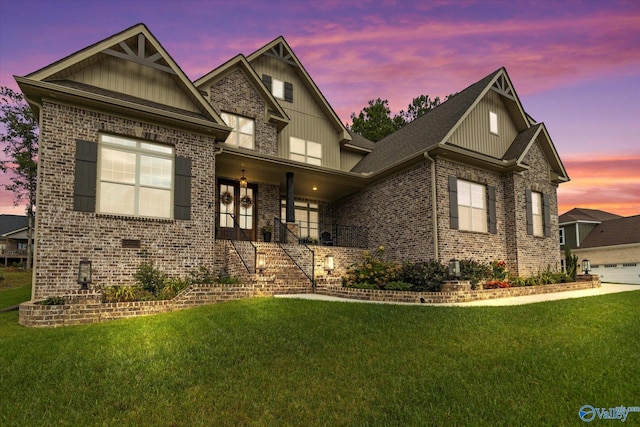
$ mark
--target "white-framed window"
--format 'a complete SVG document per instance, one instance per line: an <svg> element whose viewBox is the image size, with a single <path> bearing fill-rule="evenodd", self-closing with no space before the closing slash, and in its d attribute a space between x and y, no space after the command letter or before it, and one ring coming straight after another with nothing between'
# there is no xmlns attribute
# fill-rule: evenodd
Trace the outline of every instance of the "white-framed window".
<svg viewBox="0 0 640 427"><path fill-rule="evenodd" d="M274 78L272 78L272 88L271 86L273 96L278 99L284 99L285 95L285 82L281 80Z"/></svg>
<svg viewBox="0 0 640 427"><path fill-rule="evenodd" d="M99 135L98 166L97 212L107 214L162 218L173 218L174 148L166 145L108 135Z"/></svg>
<svg viewBox="0 0 640 427"><path fill-rule="evenodd" d="M559 237L560 245L565 245L565 231L564 227L561 227L559 230Z"/></svg>
<svg viewBox="0 0 640 427"><path fill-rule="evenodd" d="M322 145L319 143L294 137L290 137L290 159L315 165L322 165Z"/></svg>
<svg viewBox="0 0 640 427"><path fill-rule="evenodd" d="M298 223L298 235L302 238L306 238L319 239L319 204L314 202L304 201L296 200L298 201L294 201L296 225ZM281 218L286 218L286 199L281 199Z"/></svg>
<svg viewBox="0 0 640 427"><path fill-rule="evenodd" d="M488 222L487 217L486 202L485 185L478 184L462 180L457 180L458 211L459 219L459 229L463 230L481 232L487 232L487 228Z"/></svg>
<svg viewBox="0 0 640 427"><path fill-rule="evenodd" d="M489 127L490 133L498 135L499 131L498 126L498 116L496 112L490 111L489 114Z"/></svg>
<svg viewBox="0 0 640 427"><path fill-rule="evenodd" d="M532 204L531 206L532 210L533 232L534 236L544 236L543 221L542 194L538 192L531 191L531 199Z"/></svg>
<svg viewBox="0 0 640 427"><path fill-rule="evenodd" d="M255 130L255 124L253 119L235 115L228 113L222 112L221 117L227 125L233 129L229 135L225 143L242 148L251 149L255 148L254 140Z"/></svg>

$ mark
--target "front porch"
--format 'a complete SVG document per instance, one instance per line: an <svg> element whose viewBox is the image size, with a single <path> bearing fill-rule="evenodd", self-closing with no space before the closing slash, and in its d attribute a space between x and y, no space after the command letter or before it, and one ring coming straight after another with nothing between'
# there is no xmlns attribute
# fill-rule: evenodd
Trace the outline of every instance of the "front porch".
<svg viewBox="0 0 640 427"><path fill-rule="evenodd" d="M302 284L313 286L318 279L329 276L340 277L350 265L361 257L362 250L367 247L367 231L365 227L352 227L335 224L316 224L317 238L313 235L301 234L299 224L292 223L286 224L275 217L268 236L264 236L262 241L252 240L244 231L234 216L230 215L234 225L233 230L225 229L216 235L216 269L232 276L238 277L242 282L268 281L279 287L298 287ZM328 264L329 257L332 261Z"/></svg>

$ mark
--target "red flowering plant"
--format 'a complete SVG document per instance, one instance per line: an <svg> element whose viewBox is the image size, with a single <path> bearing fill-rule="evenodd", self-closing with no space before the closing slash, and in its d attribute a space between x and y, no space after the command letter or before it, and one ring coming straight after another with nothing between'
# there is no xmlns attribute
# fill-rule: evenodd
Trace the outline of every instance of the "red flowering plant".
<svg viewBox="0 0 640 427"><path fill-rule="evenodd" d="M492 271L492 279L488 281L484 284L484 288L487 289L508 288L510 285L507 277L508 273L506 266L506 262L503 260L495 260L491 263Z"/></svg>

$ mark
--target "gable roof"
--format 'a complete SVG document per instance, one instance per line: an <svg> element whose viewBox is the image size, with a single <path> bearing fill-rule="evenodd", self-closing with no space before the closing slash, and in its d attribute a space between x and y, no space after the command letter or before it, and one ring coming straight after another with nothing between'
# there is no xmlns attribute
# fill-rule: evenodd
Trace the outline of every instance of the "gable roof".
<svg viewBox="0 0 640 427"><path fill-rule="evenodd" d="M595 209L579 208L574 208L569 211L559 216L559 224L581 221L596 222L602 222L622 218L622 216L615 214Z"/></svg>
<svg viewBox="0 0 640 427"><path fill-rule="evenodd" d="M264 56L274 58L284 62L293 67L294 71L303 82L321 109L326 115L329 121L339 134L339 139L343 142L352 140L347 129L326 99L282 35L269 43L247 56L247 60L250 64Z"/></svg>
<svg viewBox="0 0 640 427"><path fill-rule="evenodd" d="M18 215L0 214L0 236L5 236L26 229L28 226L28 221L27 216L22 215Z"/></svg>
<svg viewBox="0 0 640 427"><path fill-rule="evenodd" d="M199 89L211 82L219 80L229 72L234 69L240 69L264 100L266 101L268 108L266 120L275 123L279 131L290 122L287 114L264 84L262 80L251 66L244 55L238 54L233 58L196 80L193 84Z"/></svg>
<svg viewBox="0 0 640 427"><path fill-rule="evenodd" d="M140 115L160 117L213 134L218 138L224 139L230 130L203 97L177 64L144 24L137 24L36 71L24 77L15 76L16 80L33 108L37 111L43 98L54 96L62 100L73 100L87 105L98 106L108 105L110 109L120 109ZM132 96L125 90L121 91L75 82L73 77L103 62L114 58L144 67L168 77L172 83L187 100L188 108L177 108L168 102L160 102L156 99Z"/></svg>
<svg viewBox="0 0 640 427"><path fill-rule="evenodd" d="M618 218L604 221L596 226L587 236L580 245L579 249L628 244L640 244L640 215Z"/></svg>
<svg viewBox="0 0 640 427"><path fill-rule="evenodd" d="M376 143L373 152L361 160L352 170L353 172L370 173L383 169L441 143L469 109L474 102L481 94L484 89L500 70L498 70L450 98L435 108Z"/></svg>
<svg viewBox="0 0 640 427"><path fill-rule="evenodd" d="M569 181L568 176L543 123L532 125L532 119L525 113L504 67L502 67L448 99L437 107L390 135L377 142L373 151L353 167L352 172L374 173L427 153L441 154L447 152L458 157L464 157L476 164L481 164L487 167L508 170L526 170L529 166L523 163L523 159L530 148L536 141L540 143L542 149L554 172L553 182ZM500 94L513 122L519 132L509 148L500 159L450 144L448 140L474 108L491 89Z"/></svg>

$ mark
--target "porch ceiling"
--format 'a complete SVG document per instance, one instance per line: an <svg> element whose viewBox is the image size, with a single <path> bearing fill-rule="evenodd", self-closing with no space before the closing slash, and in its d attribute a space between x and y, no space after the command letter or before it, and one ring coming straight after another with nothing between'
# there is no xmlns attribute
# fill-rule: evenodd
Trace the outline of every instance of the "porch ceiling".
<svg viewBox="0 0 640 427"><path fill-rule="evenodd" d="M366 175L329 169L257 153L247 150L224 146L221 153L216 155L216 176L239 180L244 168L246 177L249 183L266 183L279 185L281 194L286 194L286 173L291 171L294 175L294 190L296 198L305 198L322 201L332 201L337 200L362 188L366 185Z"/></svg>

